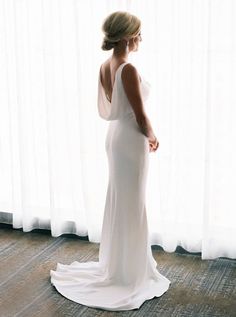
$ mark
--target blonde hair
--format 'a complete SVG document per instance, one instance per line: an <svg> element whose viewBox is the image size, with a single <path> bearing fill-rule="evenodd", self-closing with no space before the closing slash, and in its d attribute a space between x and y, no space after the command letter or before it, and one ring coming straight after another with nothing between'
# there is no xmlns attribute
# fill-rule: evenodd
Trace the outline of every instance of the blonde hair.
<svg viewBox="0 0 236 317"><path fill-rule="evenodd" d="M109 50L115 47L115 46L122 38L127 37L127 39L131 38L135 36L139 33L141 26L141 20L137 17L125 11L117 11L108 15L105 19L102 25L102 31L104 32L105 36L104 36L101 48L103 50Z"/></svg>

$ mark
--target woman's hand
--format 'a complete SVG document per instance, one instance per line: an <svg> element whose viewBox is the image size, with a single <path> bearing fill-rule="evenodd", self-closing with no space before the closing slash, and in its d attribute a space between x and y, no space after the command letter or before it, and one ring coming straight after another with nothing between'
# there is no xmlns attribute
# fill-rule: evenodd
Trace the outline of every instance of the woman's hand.
<svg viewBox="0 0 236 317"><path fill-rule="evenodd" d="M149 144L149 152L155 152L159 146L159 143L156 137L154 139L148 138Z"/></svg>

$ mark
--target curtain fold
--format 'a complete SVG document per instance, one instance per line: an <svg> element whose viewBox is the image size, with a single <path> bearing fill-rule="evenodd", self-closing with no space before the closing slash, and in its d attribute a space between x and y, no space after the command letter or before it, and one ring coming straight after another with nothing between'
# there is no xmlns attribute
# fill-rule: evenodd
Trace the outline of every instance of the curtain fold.
<svg viewBox="0 0 236 317"><path fill-rule="evenodd" d="M168 252L174 252L178 244L190 252L202 252L202 259L213 259L219 257L236 258L236 202L235 198L236 178L236 148L235 144L236 130L235 120L236 116L236 5L234 0L155 0L141 1L25 0L0 0L0 221L3 221L3 213L12 214L13 227L29 231L35 228L51 229L52 236L70 233L88 237L91 242L100 242L103 215L108 178L108 167L105 149L105 137L108 124L97 115L97 84L99 67L103 61L111 55L112 51L101 51L102 35L101 27L103 20L111 11L124 10L136 15L142 20L142 40L138 52L130 53L129 59L151 85L151 95L145 107L160 144L156 153L150 153L149 175L146 194L150 239L152 245L159 244Z"/></svg>

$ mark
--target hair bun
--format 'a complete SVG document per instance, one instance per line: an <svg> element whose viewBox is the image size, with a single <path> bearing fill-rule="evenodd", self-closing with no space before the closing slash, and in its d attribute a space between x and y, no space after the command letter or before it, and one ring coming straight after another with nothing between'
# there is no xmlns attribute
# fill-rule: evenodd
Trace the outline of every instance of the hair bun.
<svg viewBox="0 0 236 317"><path fill-rule="evenodd" d="M101 48L104 50L109 50L113 48L114 48L114 47L116 43L111 41L106 37L103 39L103 42Z"/></svg>

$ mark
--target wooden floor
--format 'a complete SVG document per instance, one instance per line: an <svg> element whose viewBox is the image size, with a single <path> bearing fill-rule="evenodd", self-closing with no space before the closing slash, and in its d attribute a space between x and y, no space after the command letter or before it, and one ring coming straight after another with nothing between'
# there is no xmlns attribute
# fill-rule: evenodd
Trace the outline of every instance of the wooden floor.
<svg viewBox="0 0 236 317"><path fill-rule="evenodd" d="M236 261L224 258L220 258L213 260L201 260L200 254L195 255L186 253L179 247L175 253L166 253L159 247L152 247L154 256L158 264L158 270L172 281L169 290L159 298L155 297L145 302L139 309L122 312L110 312L99 309L90 308L76 303L67 299L57 292L55 288L50 282L50 269L55 269L57 262L68 264L74 261L98 261L99 244L90 242L74 235L63 235L57 238L51 237L50 231L42 230L34 230L30 232L24 232L20 229L14 229L9 225L0 224L0 250L1 254L0 269L0 317L11 317L16 316L21 317L82 316L86 317L107 316L184 317L198 316L207 317L231 317L236 316Z"/></svg>

